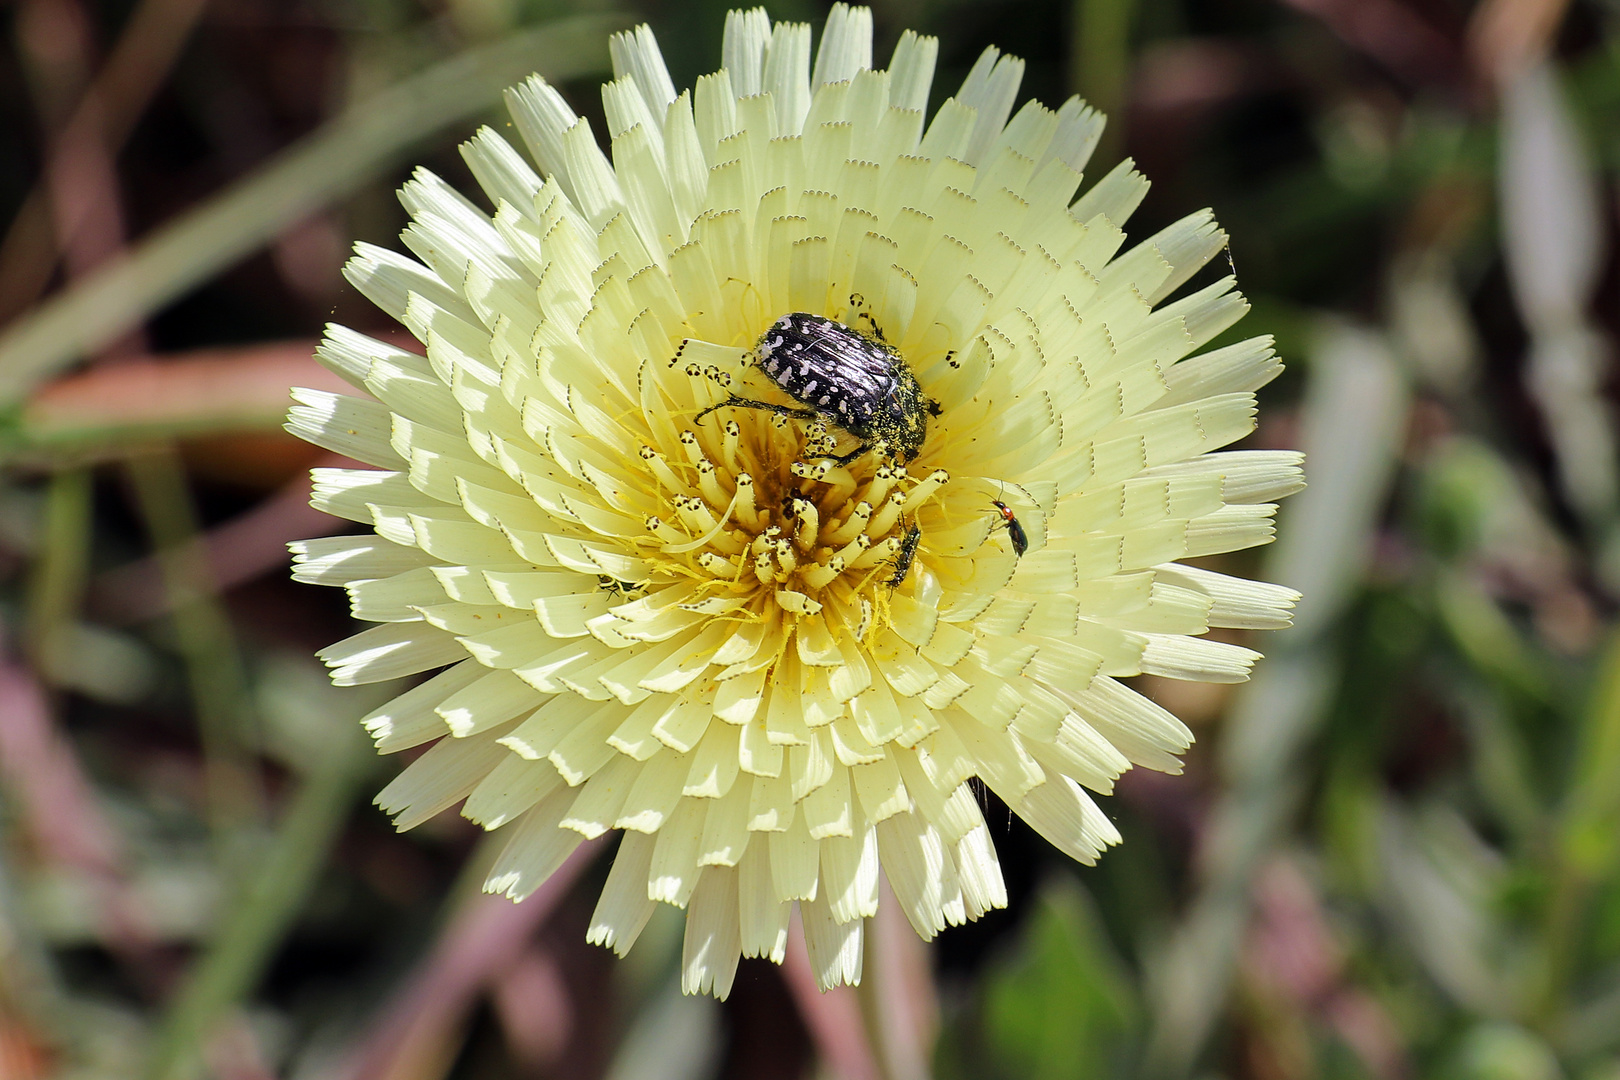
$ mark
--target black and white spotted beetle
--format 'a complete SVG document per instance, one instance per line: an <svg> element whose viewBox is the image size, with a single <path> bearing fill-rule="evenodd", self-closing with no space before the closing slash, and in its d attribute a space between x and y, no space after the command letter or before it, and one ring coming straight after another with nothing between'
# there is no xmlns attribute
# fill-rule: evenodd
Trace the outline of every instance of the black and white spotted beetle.
<svg viewBox="0 0 1620 1080"><path fill-rule="evenodd" d="M904 581L914 561L920 542L920 528L913 523L905 533L898 553L893 561L896 571L887 583L890 589L898 588Z"/></svg>
<svg viewBox="0 0 1620 1080"><path fill-rule="evenodd" d="M697 421L714 410L729 407L755 408L795 419L828 421L862 441L859 448L834 460L844 466L870 449L908 464L920 451L925 440L928 416L939 416L939 405L928 399L899 352L878 337L868 337L846 325L826 317L801 312L782 315L764 332L753 353L764 373L786 393L807 407L797 408L733 396L698 413Z"/></svg>
<svg viewBox="0 0 1620 1080"><path fill-rule="evenodd" d="M1008 531L1010 541L1016 556L1022 557L1027 550L1028 544L1027 535L1022 525L1018 520L1013 510L1000 500L992 500L992 504L997 508Z"/></svg>

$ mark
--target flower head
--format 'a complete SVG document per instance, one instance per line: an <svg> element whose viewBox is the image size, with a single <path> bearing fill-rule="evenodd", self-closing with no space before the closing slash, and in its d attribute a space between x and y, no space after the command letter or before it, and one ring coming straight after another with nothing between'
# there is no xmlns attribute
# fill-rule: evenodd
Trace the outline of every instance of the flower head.
<svg viewBox="0 0 1620 1080"><path fill-rule="evenodd" d="M970 781L977 778L1056 847L1087 863L1120 836L1092 799L1133 764L1174 772L1191 735L1177 719L1117 680L1144 672L1182 679L1241 681L1258 654L1205 637L1208 628L1285 626L1295 593L1178 563L1269 541L1274 500L1302 486L1298 454L1214 451L1252 430L1255 391L1280 370L1267 338L1188 358L1246 310L1228 278L1158 308L1226 243L1206 211L1126 250L1121 226L1147 188L1127 162L1075 196L1104 119L1074 98L1055 113L1032 101L1009 120L1023 63L988 49L955 96L925 118L937 42L907 32L884 71L872 69L870 12L835 5L811 68L810 27L733 12L719 70L678 95L647 27L613 39L614 80L603 89L612 153L539 77L509 92L508 104L536 168L488 128L462 147L494 214L422 170L402 189L411 257L359 244L348 279L424 343L426 357L333 326L318 356L369 396L296 391L291 430L375 469L317 469L315 505L376 531L296 544L299 579L347 587L356 617L379 624L322 652L338 683L369 683L444 668L365 720L384 753L432 743L378 798L405 829L457 803L471 820L512 834L487 887L523 899L587 836L624 831L589 935L623 953L660 901L686 908L685 989L726 995L740 954L782 960L794 903L822 986L860 979L863 924L876 911L880 870L923 937L1005 904L1003 878ZM890 408L907 428L868 425L839 404Z"/></svg>

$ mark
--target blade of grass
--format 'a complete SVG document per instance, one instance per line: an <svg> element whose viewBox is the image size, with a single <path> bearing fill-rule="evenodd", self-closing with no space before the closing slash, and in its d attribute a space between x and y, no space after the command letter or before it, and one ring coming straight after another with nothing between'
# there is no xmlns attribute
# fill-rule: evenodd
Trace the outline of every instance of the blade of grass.
<svg viewBox="0 0 1620 1080"><path fill-rule="evenodd" d="M270 571L287 571L290 560L287 544L295 540L331 535L344 529L344 523L310 506L311 480L307 473L294 478L254 507L207 530L197 538L213 584L222 593ZM150 555L105 572L93 583L91 607L106 620L118 624L138 623L167 614L174 609L175 597L162 588L161 559ZM350 460L333 455L315 460L317 465L347 466Z"/></svg>
<svg viewBox="0 0 1620 1080"><path fill-rule="evenodd" d="M395 162L403 152L492 105L505 87L535 70L556 81L605 69L607 35L627 22L618 15L591 15L559 20L455 56L347 110L243 180L178 218L13 324L0 339L0 408L15 403L43 378L110 341L170 301L257 248L289 224L355 189Z"/></svg>
<svg viewBox="0 0 1620 1080"><path fill-rule="evenodd" d="M82 604L89 572L89 554L92 532L92 484L89 470L69 469L54 474L48 484L42 538L29 579L24 644L36 669L48 677L70 641L72 627Z"/></svg>
<svg viewBox="0 0 1620 1080"><path fill-rule="evenodd" d="M1573 782L1557 822L1553 864L1549 870L1550 894L1542 925L1542 963L1532 1005L1532 1020L1545 1031L1559 1031L1588 933L1588 916L1594 890L1614 873L1620 852L1615 829L1620 820L1620 788L1614 779L1620 775L1620 635L1614 635L1603 655L1597 681L1577 735Z"/></svg>
<svg viewBox="0 0 1620 1080"><path fill-rule="evenodd" d="M12 863L10 844L0 844L0 1006L13 1013L13 1022L24 1022L31 1028L36 1039L53 1048L69 1046L68 994L50 950L29 917Z"/></svg>
<svg viewBox="0 0 1620 1080"><path fill-rule="evenodd" d="M1110 164L1121 156L1123 149L1130 61L1128 41L1136 0L1075 0L1072 10L1069 81L1071 90L1109 118L1094 158L1098 162Z"/></svg>
<svg viewBox="0 0 1620 1080"><path fill-rule="evenodd" d="M236 849L246 837L239 830L263 818L263 798L253 751L252 725L241 657L233 627L219 599L199 533L195 510L179 458L172 449L133 457L127 468L172 607L171 616L179 650L186 669L204 754L208 817L219 857L229 865Z"/></svg>
<svg viewBox="0 0 1620 1080"><path fill-rule="evenodd" d="M1515 299L1530 337L1524 381L1544 418L1564 492L1604 548L1599 569L1612 590L1619 575L1620 472L1615 463L1620 437L1602 390L1609 368L1610 341L1585 311L1606 264L1604 214L1590 159L1555 66L1541 59L1522 69L1503 88L1498 177L1504 258Z"/></svg>
<svg viewBox="0 0 1620 1080"><path fill-rule="evenodd" d="M181 353L130 358L114 365L99 365L52 382L31 396L16 427L4 433L0 455L47 461L54 452L68 458L80 453L105 453L143 442L224 432L276 430L285 422L289 385L341 392L347 385L312 358L317 341L296 339L237 347L192 350Z"/></svg>
<svg viewBox="0 0 1620 1080"><path fill-rule="evenodd" d="M1436 581L1436 600L1442 622L1459 651L1479 673L1521 702L1555 708L1560 703L1554 677L1544 670L1532 651L1500 607L1475 583L1457 569L1443 568Z"/></svg>
<svg viewBox="0 0 1620 1080"><path fill-rule="evenodd" d="M84 770L74 747L54 721L46 695L26 668L0 657L0 792L6 796L8 815L29 838L35 862L66 868L95 884L103 902L97 923L116 952L134 955L149 943L149 934L129 896L124 838L103 809L93 780Z"/></svg>
<svg viewBox="0 0 1620 1080"><path fill-rule="evenodd" d="M216 1027L252 990L309 894L373 761L356 724L339 719L332 724L328 752L319 756L291 799L276 835L248 875L239 894L224 908L225 914L214 941L194 965L169 1005L141 1074L146 1080L183 1080L198 1073L202 1045Z"/></svg>
<svg viewBox="0 0 1620 1080"><path fill-rule="evenodd" d="M315 341L291 341L121 359L120 363L93 365L52 382L33 393L12 427L0 429L0 466L57 472L125 459L155 445L215 435L242 433L283 434L290 385L345 393L350 387L314 360Z"/></svg>
<svg viewBox="0 0 1620 1080"><path fill-rule="evenodd" d="M934 1046L939 1024L939 1004L932 974L929 945L914 933L886 878L880 876L880 901L877 915L870 921L869 975L858 989L869 1031L873 1033L889 1076L897 1080L929 1080Z"/></svg>
<svg viewBox="0 0 1620 1080"><path fill-rule="evenodd" d="M641 1010L619 1044L606 1076L607 1080L696 1080L715 1075L722 1046L722 1026L720 1005L708 997L682 995L678 971L656 997Z"/></svg>
<svg viewBox="0 0 1620 1080"><path fill-rule="evenodd" d="M35 300L54 272L60 252L71 247L77 224L59 203L67 161L88 148L101 153L110 165L168 74L208 0L142 0L123 23L117 42L50 149L42 180L25 197L0 243L0 318L10 318ZM49 223L54 210L59 227L53 230ZM46 195L48 186L56 197Z"/></svg>

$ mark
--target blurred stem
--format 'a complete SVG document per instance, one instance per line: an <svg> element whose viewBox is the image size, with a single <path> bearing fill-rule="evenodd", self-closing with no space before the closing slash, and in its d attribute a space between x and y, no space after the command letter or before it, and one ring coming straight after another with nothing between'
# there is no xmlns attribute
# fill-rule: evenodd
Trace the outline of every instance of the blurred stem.
<svg viewBox="0 0 1620 1080"><path fill-rule="evenodd" d="M142 1075L147 1080L183 1080L197 1073L204 1043L216 1026L252 991L310 892L343 823L360 783L368 773L370 760L353 724L334 724L329 752L319 755L291 801L280 828L238 895L222 909L227 913L207 951L196 961L166 1012Z"/></svg>
<svg viewBox="0 0 1620 1080"><path fill-rule="evenodd" d="M115 158L178 56L208 0L142 0L124 22L114 49L79 99L73 115L56 134L45 172L60 170L69 148L93 139L101 145L109 158ZM0 243L0 319L9 318L34 300L46 286L70 237L56 236L51 226L50 198L43 182L36 182L17 210Z"/></svg>
<svg viewBox="0 0 1620 1080"><path fill-rule="evenodd" d="M27 611L23 645L35 669L48 679L60 663L64 649L70 647L70 632L82 602L88 575L92 520L92 477L89 470L80 468L58 471L49 480L41 540L28 584Z"/></svg>
<svg viewBox="0 0 1620 1080"><path fill-rule="evenodd" d="M1488 679L1521 700L1549 708L1558 708L1559 696L1553 681L1538 662L1531 648L1494 600L1460 571L1452 567L1442 567L1436 581L1436 600L1442 622L1458 649L1471 665Z"/></svg>
<svg viewBox="0 0 1620 1080"><path fill-rule="evenodd" d="M629 21L615 14L567 18L504 37L486 46L466 51L351 107L247 177L160 227L138 244L19 319L0 334L0 405L13 403L54 372L110 342L157 309L253 251L284 228L375 178L405 151L496 103L503 89L535 70L556 82L607 68L607 35Z"/></svg>
<svg viewBox="0 0 1620 1080"><path fill-rule="evenodd" d="M1543 968L1531 1000L1531 1018L1548 1031L1558 1031L1583 943L1588 903L1597 886L1613 872L1616 859L1615 829L1620 817L1620 788L1615 779L1620 773L1620 634L1613 634L1605 651L1598 679L1577 738L1573 782L1558 823L1550 878L1552 883L1543 926Z"/></svg>
<svg viewBox="0 0 1620 1080"><path fill-rule="evenodd" d="M1457 705L1469 732L1475 781L1506 832L1521 846L1531 846L1545 839L1548 816L1527 769L1530 756L1518 732L1502 713L1495 700L1482 688L1470 686L1457 692Z"/></svg>
<svg viewBox="0 0 1620 1080"><path fill-rule="evenodd" d="M937 1024L938 1008L927 944L912 928L886 878L880 878L879 909L869 921L867 956L860 995L866 1027L884 1076L891 1080L928 1080Z"/></svg>
<svg viewBox="0 0 1620 1080"><path fill-rule="evenodd" d="M1129 33L1136 0L1074 0L1071 35L1069 79L1071 90L1108 116L1108 122L1094 159L1109 164L1121 157L1124 143L1124 127L1129 69Z"/></svg>
<svg viewBox="0 0 1620 1080"><path fill-rule="evenodd" d="M233 629L214 586L207 556L199 541L199 527L183 467L172 448L130 458L127 467L171 604L171 618L191 690L204 754L209 821L222 857L239 841L238 827L263 817L263 800L252 755L246 686Z"/></svg>
<svg viewBox="0 0 1620 1080"><path fill-rule="evenodd" d="M67 1039L68 996L48 947L29 918L29 910L22 902L8 847L0 847L0 1016L10 1012L13 1022L19 1016L33 1026L38 1034L59 1045L65 1044ZM0 843L7 838L0 832Z"/></svg>
<svg viewBox="0 0 1620 1080"><path fill-rule="evenodd" d="M9 430L0 431L0 466L51 469L63 472L82 469L95 463L128 458L155 443L210 435L275 432L285 423L285 406L272 413L252 414L239 410L222 409L214 413L203 411L170 420L121 424L102 423L44 428L24 422Z"/></svg>
<svg viewBox="0 0 1620 1080"><path fill-rule="evenodd" d="M893 1053L889 1044L891 1036L883 1024L884 1009L881 997L887 991L886 980L877 976L873 962L876 950L872 946L870 933L866 945L865 971L862 980L854 989L859 1008L859 1014L866 1040L872 1051L871 1056L876 1080L899 1080L893 1068ZM868 921L869 928L875 928L876 918Z"/></svg>

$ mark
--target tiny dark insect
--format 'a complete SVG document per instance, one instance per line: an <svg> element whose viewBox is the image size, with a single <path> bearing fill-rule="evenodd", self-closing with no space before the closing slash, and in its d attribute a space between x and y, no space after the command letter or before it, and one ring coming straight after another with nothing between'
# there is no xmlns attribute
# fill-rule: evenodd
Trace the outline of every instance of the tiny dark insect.
<svg viewBox="0 0 1620 1080"><path fill-rule="evenodd" d="M623 597L639 593L646 586L647 582L631 582L619 580L606 575L598 575L598 582L601 589Z"/></svg>
<svg viewBox="0 0 1620 1080"><path fill-rule="evenodd" d="M1028 544L1027 535L1022 525L1018 520L1013 510L1000 500L992 500L993 505L998 509L1008 533L1014 551L1016 556L1022 557L1027 550Z"/></svg>
<svg viewBox="0 0 1620 1080"><path fill-rule="evenodd" d="M806 408L797 408L730 395L727 399L698 413L697 420L717 409L728 407L753 408L796 419L827 421L862 441L854 451L834 459L843 466L870 450L908 463L918 455L926 438L928 416L939 416L939 405L928 399L899 352L878 337L869 337L844 324L825 317L800 312L783 315L764 332L753 353L764 375Z"/></svg>
<svg viewBox="0 0 1620 1080"><path fill-rule="evenodd" d="M919 526L911 525L903 537L900 549L893 561L895 573L887 583L891 589L898 588L903 582L909 572L916 555L921 536Z"/></svg>

